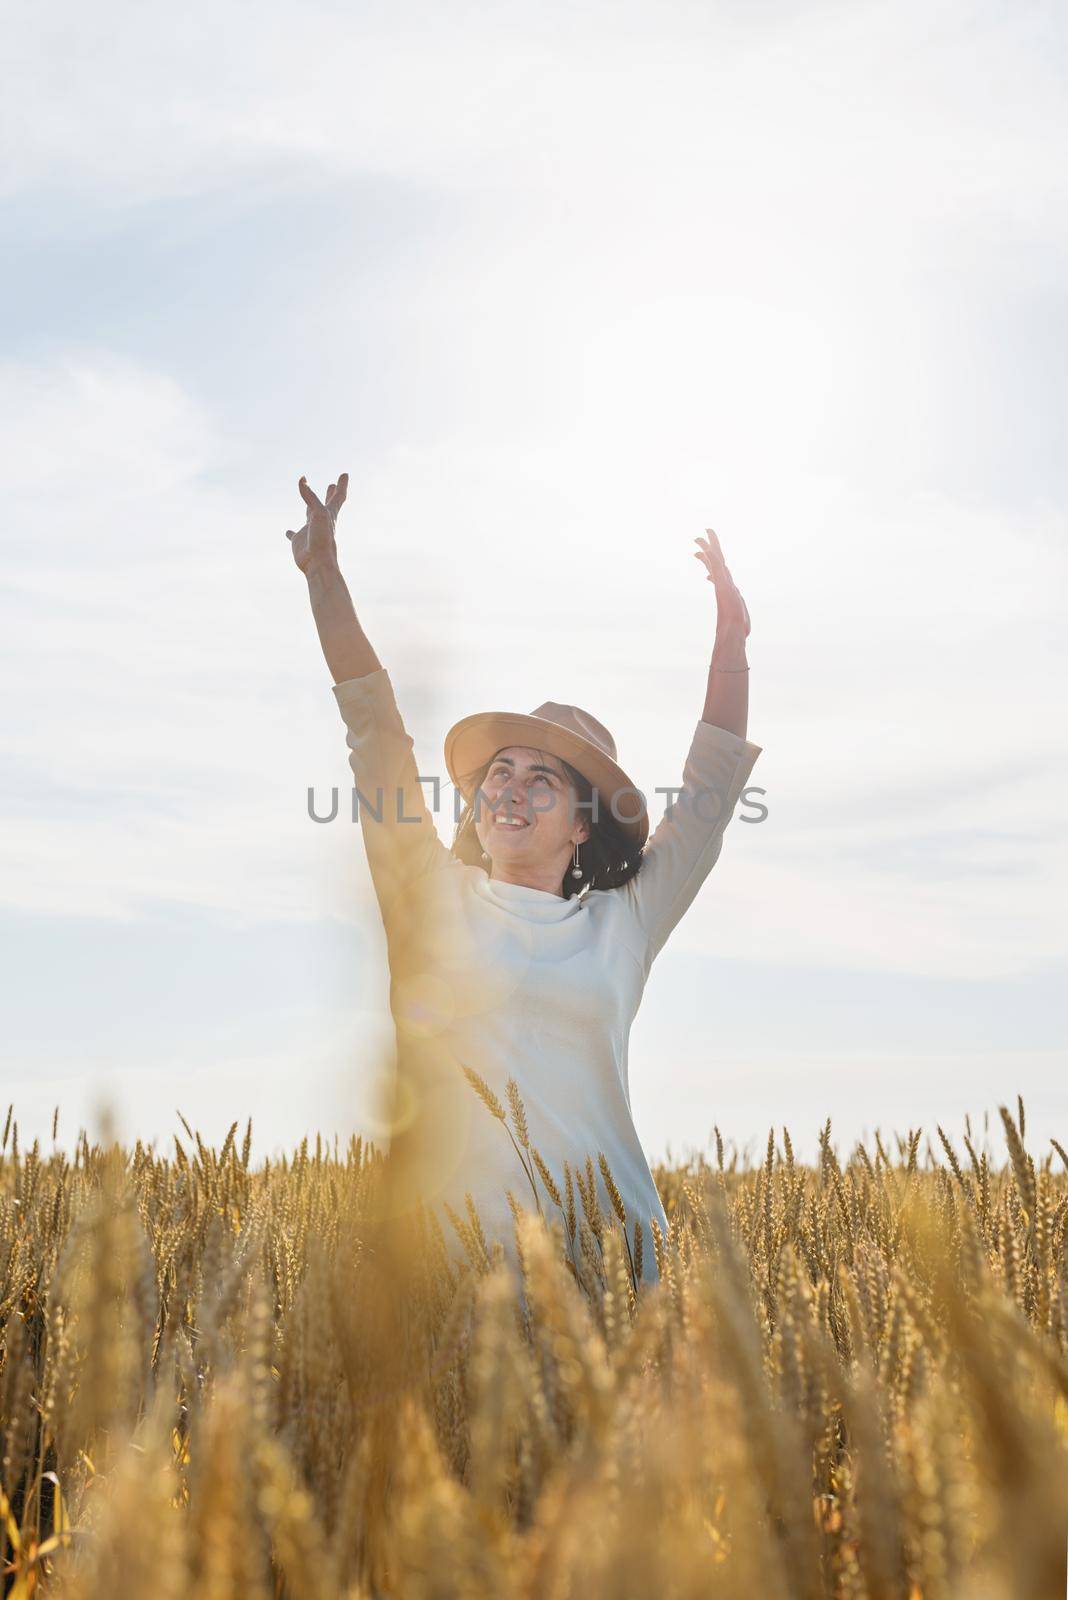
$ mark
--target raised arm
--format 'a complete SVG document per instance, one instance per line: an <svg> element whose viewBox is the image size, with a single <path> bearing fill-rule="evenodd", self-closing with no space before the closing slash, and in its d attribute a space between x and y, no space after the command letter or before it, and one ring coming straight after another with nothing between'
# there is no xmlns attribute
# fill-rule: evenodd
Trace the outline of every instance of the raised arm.
<svg viewBox="0 0 1068 1600"><path fill-rule="evenodd" d="M712 529L707 529L705 539L695 539L700 548L693 554L703 564L716 590L717 618L716 636L708 676L702 721L735 734L744 739L747 731L749 670L746 658L746 642L751 626L748 609L726 566L718 538Z"/></svg>
<svg viewBox="0 0 1068 1600"><path fill-rule="evenodd" d="M762 748L747 739L748 705L748 668L745 643L750 630L749 612L725 565L716 535L709 529L697 554L717 589L717 630L709 669L703 711L684 764L681 786L644 848L639 873L622 886L644 942L647 964L653 961L720 856L724 832Z"/></svg>
<svg viewBox="0 0 1068 1600"><path fill-rule="evenodd" d="M439 837L420 782L412 743L398 709L390 679L362 629L338 563L335 534L337 516L347 495L347 474L329 487L325 502L321 502L302 477L298 485L308 510L307 523L298 531L287 530L296 563L307 579L309 596L322 648L334 681L334 695L347 730L349 762L359 793L359 814L370 870L384 921L391 934L413 879L453 858Z"/></svg>
<svg viewBox="0 0 1068 1600"><path fill-rule="evenodd" d="M329 486L324 505L301 476L298 487L307 508L306 522L299 531L287 530L296 564L306 577L311 605L323 652L335 684L361 677L382 667L356 615L350 593L339 567L335 533L337 516L347 497L348 473L342 473L337 483Z"/></svg>

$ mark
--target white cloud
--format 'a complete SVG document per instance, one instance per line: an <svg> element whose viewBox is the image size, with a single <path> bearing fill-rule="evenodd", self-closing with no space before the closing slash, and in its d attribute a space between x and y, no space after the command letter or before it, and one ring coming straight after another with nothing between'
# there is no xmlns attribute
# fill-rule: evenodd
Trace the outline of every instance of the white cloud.
<svg viewBox="0 0 1068 1600"><path fill-rule="evenodd" d="M715 525L753 615L750 731L771 816L756 829L734 822L719 866L672 942L707 955L956 978L1017 977L1063 958L1065 752L1055 691L1064 671L1063 375L1054 340L1065 251L1063 22L1054 7L718 6L385 7L191 6L163 18L120 0L92 13L65 3L21 13L0 118L0 186L18 226L14 256L41 251L42 287L0 377L6 504L0 614L6 694L0 907L132 919L160 901L210 909L234 922L376 917L357 830L309 823L304 793L350 782L342 727L284 528L299 516L296 475L353 471L340 545L358 611L391 675L425 772L438 767L445 727L469 710L575 699L611 725L624 762L646 787L674 781L702 707L715 604L692 557L694 533ZM254 378L244 373L232 302L213 296L219 262L166 219L204 219L204 197L234 222L225 247L269 350ZM320 240L315 219L348 219Z"/></svg>
<svg viewBox="0 0 1068 1600"><path fill-rule="evenodd" d="M9 734L4 902L12 907L124 918L161 899L245 918L375 917L358 830L346 822L318 829L306 817L306 789L350 786L344 738L303 590L267 489L211 485L224 448L210 415L160 373L85 357L50 368L0 370L0 405L19 445L8 493L19 541L2 612L14 695ZM1066 883L1058 832L1066 770L1052 700L1064 653L1055 631L1035 631L1066 577L1057 515L1019 516L1008 540L999 512L928 494L884 508L850 484L821 481L791 510L791 484L764 483L758 515L741 498L744 459L730 495L740 526L714 516L753 615L750 736L765 748L751 781L766 790L767 822L732 826L721 865L676 938L713 953L956 975L1018 973L1065 951L1057 908ZM660 815L656 786L675 782L702 704L715 609L687 528L705 526L698 466L665 483L663 440L621 480L589 472L614 424L611 412L565 444L398 447L360 476L340 532L356 604L392 677L424 771L439 771L445 727L468 710L558 698L582 703L613 726L622 757ZM451 790L444 789L438 828L451 838ZM74 441L46 470L56 439Z"/></svg>
<svg viewBox="0 0 1068 1600"><path fill-rule="evenodd" d="M206 420L178 383L168 375L115 359L105 350L94 348L82 353L69 351L50 361L7 361L0 368L0 421L7 451L7 473L14 492L35 504L33 534L41 533L45 547L34 551L35 564L44 565L50 550L47 529L58 523L57 535L66 557L80 550L70 518L79 506L97 533L106 531L118 513L134 502L155 501L165 517L165 498L202 471L213 449ZM154 549L152 525L145 528L142 544L126 557ZM87 560L94 554L82 547Z"/></svg>
<svg viewBox="0 0 1068 1600"><path fill-rule="evenodd" d="M1056 150L1066 111L1051 35L1064 29L1054 6L1021 12L961 3L936 13L918 3L698 9L685 4L498 6L361 5L343 13L329 5L210 5L203 0L163 18L125 0L91 13L69 2L46 10L23 10L15 34L0 146L9 153L2 186L10 194L45 183L101 190L117 203L217 189L229 183L308 182L360 172L419 179L459 190L538 188L617 206L637 189L700 209L715 197L711 228L751 232L767 209L769 238L787 217L821 229L844 215L939 220L949 206L979 214L1009 211L1018 226L1048 230L1065 182Z"/></svg>

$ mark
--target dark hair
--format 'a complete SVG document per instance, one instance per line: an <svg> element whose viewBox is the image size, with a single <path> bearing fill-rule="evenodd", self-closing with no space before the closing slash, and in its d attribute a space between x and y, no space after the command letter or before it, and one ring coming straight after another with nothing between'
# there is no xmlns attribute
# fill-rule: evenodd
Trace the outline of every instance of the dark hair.
<svg viewBox="0 0 1068 1600"><path fill-rule="evenodd" d="M641 864L641 851L636 842L626 834L599 796L596 821L590 806L594 787L578 770L561 757L555 757L561 764L590 823L589 837L578 845L578 863L583 872L581 878L573 877L571 861L565 870L561 888L565 900L588 888L605 889L619 887L637 874ZM482 858L482 847L476 832L473 801L496 757L497 753L474 771L463 775L462 792L473 797L465 803L455 831L450 853L465 863L485 868ZM552 752L538 751L543 758Z"/></svg>

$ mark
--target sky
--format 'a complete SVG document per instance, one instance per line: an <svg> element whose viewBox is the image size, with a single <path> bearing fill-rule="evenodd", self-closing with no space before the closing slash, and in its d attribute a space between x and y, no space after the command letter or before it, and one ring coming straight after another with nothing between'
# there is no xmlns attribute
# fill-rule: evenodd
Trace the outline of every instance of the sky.
<svg viewBox="0 0 1068 1600"><path fill-rule="evenodd" d="M579 703L612 729L624 768L647 788L675 783L702 709L716 610L693 540L713 526L752 617L749 730L765 821L732 820L719 862L655 965L631 1036L631 1107L650 1160L713 1149L713 1132L759 1156L772 1126L810 1158L826 1118L843 1153L860 1136L984 1127L1002 1160L998 1107L1023 1094L1033 1151L1067 1139L1065 666L1068 19L1055 4L651 2L187 5L167 11L60 0L14 17L0 115L0 427L6 506L0 586L0 939L5 988L0 1101L14 1104L21 1144L70 1145L109 1102L123 1137L168 1145L182 1115L213 1140L250 1115L257 1158L322 1135L380 1137L374 1087L390 1044L386 955L357 825L311 821L307 793L351 784L342 722L285 530L301 523L300 473L319 491L349 471L338 549L359 617L390 675L423 772L442 772L445 729L473 710Z"/></svg>

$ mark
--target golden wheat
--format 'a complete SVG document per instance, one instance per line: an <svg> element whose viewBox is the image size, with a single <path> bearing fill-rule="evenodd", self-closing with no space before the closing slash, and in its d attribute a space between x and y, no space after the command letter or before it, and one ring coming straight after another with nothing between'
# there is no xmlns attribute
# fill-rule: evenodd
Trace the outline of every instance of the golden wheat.
<svg viewBox="0 0 1068 1600"><path fill-rule="evenodd" d="M0 1547L8 1595L104 1600L426 1597L712 1596L756 1592L773 1600L1032 1600L1064 1591L1068 1494L1068 1155L1054 1138L1044 1156L1028 1149L1024 1106L998 1107L1005 1161L965 1122L963 1163L941 1124L934 1149L920 1129L840 1155L824 1122L813 1167L800 1162L785 1128L752 1166L715 1130L715 1155L655 1169L669 1227L629 1216L604 1152L562 1163L563 1185L533 1142L518 1087L508 1083L508 1108L472 1073L471 1088L511 1141L519 1183L508 1192L519 1281L468 1195L464 1211L390 1207L391 1159L357 1138L341 1151L317 1137L278 1161L251 1165L252 1127L231 1126L218 1151L186 1124L170 1156L80 1136L73 1155L22 1148L12 1107L0 1149Z"/></svg>

